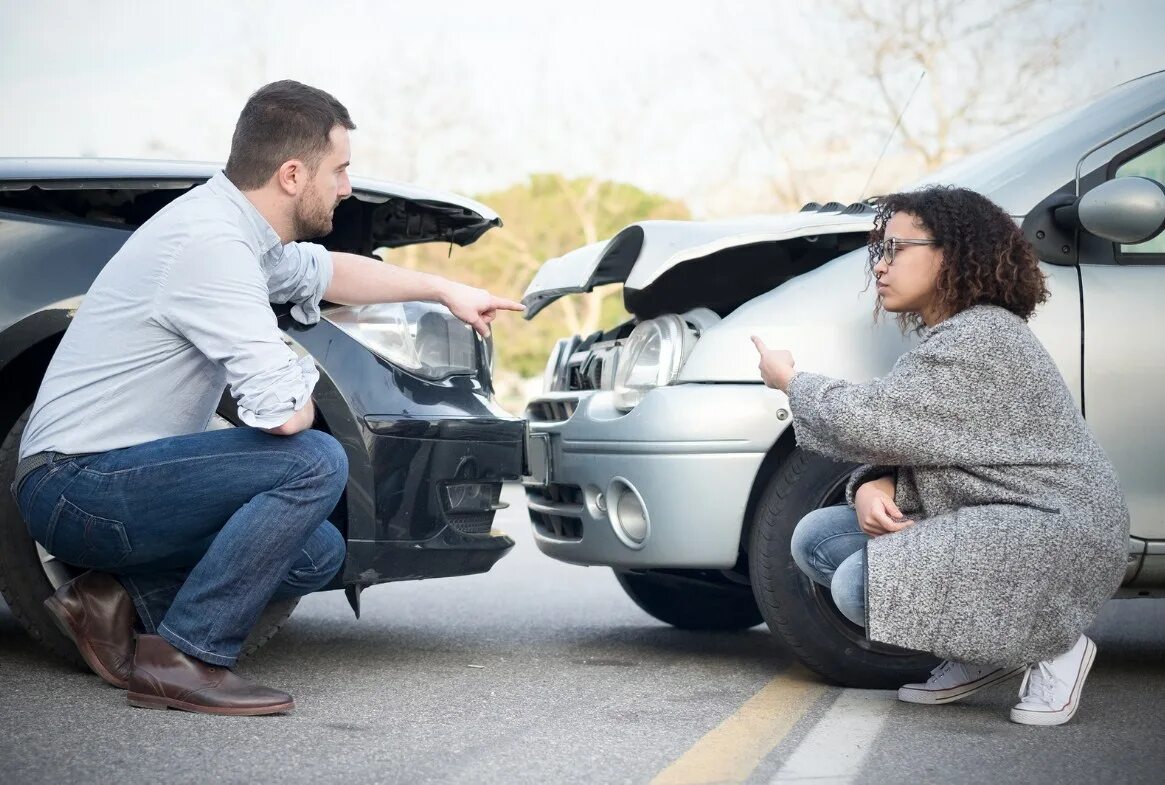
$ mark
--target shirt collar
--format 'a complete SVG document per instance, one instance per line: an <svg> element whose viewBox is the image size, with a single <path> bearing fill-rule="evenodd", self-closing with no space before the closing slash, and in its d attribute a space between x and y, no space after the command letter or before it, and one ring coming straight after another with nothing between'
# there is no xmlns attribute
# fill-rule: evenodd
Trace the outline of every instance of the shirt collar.
<svg viewBox="0 0 1165 785"><path fill-rule="evenodd" d="M209 180L208 184L211 189L225 196L241 210L253 232L253 238L257 244L261 255L265 255L276 249L282 252L283 243L278 235L268 222L245 196L229 179L223 171L219 171Z"/></svg>

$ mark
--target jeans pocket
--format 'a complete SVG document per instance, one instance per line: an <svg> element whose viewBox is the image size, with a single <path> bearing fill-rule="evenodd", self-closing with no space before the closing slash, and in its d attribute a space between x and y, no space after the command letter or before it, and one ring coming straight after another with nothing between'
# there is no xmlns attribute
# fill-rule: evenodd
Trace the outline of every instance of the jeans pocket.
<svg viewBox="0 0 1165 785"><path fill-rule="evenodd" d="M78 566L100 569L109 569L120 565L131 553L131 545L123 522L91 514L61 496L50 519L43 544L47 550L57 558Z"/></svg>

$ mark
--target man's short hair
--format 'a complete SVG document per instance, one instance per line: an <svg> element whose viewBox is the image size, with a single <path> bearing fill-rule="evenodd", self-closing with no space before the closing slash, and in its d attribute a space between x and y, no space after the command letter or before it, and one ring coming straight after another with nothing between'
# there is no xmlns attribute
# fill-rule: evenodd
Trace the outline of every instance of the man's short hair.
<svg viewBox="0 0 1165 785"><path fill-rule="evenodd" d="M328 92L291 80L281 80L264 86L251 95L241 112L233 135L231 149L225 171L228 178L241 190L254 190L262 187L287 160L300 159L313 172L330 148L329 133L338 125L350 130L356 129L347 109Z"/></svg>

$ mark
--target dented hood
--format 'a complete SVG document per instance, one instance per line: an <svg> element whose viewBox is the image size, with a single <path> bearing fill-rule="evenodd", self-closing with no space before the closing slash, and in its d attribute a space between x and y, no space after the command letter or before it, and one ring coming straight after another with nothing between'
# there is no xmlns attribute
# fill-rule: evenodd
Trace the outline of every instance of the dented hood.
<svg viewBox="0 0 1165 785"><path fill-rule="evenodd" d="M524 293L522 301L526 307L525 318L530 319L563 295L588 292L599 286L622 282L625 290L644 291L665 273L682 264L720 252L795 238L867 231L872 228L873 210L862 203L848 207L839 205L787 214L747 217L713 221L645 221L629 225L609 240L585 246L544 263Z"/></svg>

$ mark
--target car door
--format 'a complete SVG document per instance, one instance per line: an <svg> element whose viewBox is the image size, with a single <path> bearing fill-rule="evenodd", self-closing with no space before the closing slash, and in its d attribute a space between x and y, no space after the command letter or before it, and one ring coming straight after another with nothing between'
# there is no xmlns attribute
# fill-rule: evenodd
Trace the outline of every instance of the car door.
<svg viewBox="0 0 1165 785"><path fill-rule="evenodd" d="M1080 275L1082 291L1084 336L1084 410L1090 427L1116 468L1131 511L1133 537L1148 540L1165 540L1165 364L1165 233L1135 246L1103 242L1091 237L1080 239ZM1141 176L1165 183L1165 132L1160 119L1137 132L1139 139L1112 155L1095 173L1090 185L1118 177Z"/></svg>

